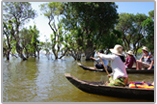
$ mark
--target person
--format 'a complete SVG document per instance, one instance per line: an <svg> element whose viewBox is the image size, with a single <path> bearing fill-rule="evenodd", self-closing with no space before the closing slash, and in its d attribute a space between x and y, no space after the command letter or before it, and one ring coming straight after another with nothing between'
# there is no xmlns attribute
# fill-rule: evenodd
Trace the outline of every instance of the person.
<svg viewBox="0 0 157 104"><path fill-rule="evenodd" d="M142 66L144 68L148 68L148 70L152 69L154 62L154 60L153 55L152 55L148 52L148 48L144 46L143 45L142 52L143 50L143 54L141 58L139 59L141 60L137 60L136 70L141 70ZM144 61L145 62L142 61L143 59Z"/></svg>
<svg viewBox="0 0 157 104"><path fill-rule="evenodd" d="M94 70L95 69L103 69L104 67L102 63L100 61L102 61L98 58L90 57L90 59L92 59L98 62L100 62L100 63L95 64ZM109 62L108 60L102 59L103 63L104 63L105 67L107 67ZM99 50L100 53L104 53L104 51L103 50Z"/></svg>
<svg viewBox="0 0 157 104"><path fill-rule="evenodd" d="M128 76L126 70L125 65L122 60L123 60L123 58L119 56L122 56L122 48L123 48L122 46L117 44L113 49L111 49L109 50L113 53L111 55L107 55L100 53L98 53L98 56L102 58L102 59L109 60L111 61L112 73L108 75L109 79L109 82L105 84L108 86L126 86L128 82Z"/></svg>
<svg viewBox="0 0 157 104"><path fill-rule="evenodd" d="M127 52L128 56L125 63L125 67L128 68L132 68L133 64L136 63L136 59L134 58L133 53L132 51L129 51Z"/></svg>

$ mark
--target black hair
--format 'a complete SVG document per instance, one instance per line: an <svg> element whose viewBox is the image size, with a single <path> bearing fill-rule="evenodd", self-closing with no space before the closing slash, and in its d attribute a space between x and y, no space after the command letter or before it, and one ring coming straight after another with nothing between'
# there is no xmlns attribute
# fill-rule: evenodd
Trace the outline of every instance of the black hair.
<svg viewBox="0 0 157 104"><path fill-rule="evenodd" d="M105 53L104 52L102 49L98 51L101 53Z"/></svg>

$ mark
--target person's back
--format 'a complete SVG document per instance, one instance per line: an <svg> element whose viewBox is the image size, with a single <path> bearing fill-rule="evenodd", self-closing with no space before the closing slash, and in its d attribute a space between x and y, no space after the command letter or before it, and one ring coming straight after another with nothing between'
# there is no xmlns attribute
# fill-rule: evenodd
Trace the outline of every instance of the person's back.
<svg viewBox="0 0 157 104"><path fill-rule="evenodd" d="M102 59L103 63L104 63L105 67L107 67L109 62L108 60ZM95 61L101 62L100 58L97 58Z"/></svg>

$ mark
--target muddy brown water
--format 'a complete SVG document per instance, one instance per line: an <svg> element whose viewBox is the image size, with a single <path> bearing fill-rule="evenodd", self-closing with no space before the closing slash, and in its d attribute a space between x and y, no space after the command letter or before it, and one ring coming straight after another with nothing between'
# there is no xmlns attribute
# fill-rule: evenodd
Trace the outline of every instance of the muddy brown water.
<svg viewBox="0 0 157 104"><path fill-rule="evenodd" d="M19 58L12 57L9 62L5 60L7 59L3 58L2 84L3 84L2 88L3 92L2 97L3 95L3 102L146 102L149 100L130 99L126 99L122 98L105 96L92 94L84 92L80 90L74 86L65 78L64 73L69 73L78 78L83 80L92 81L107 81L108 79L107 74L104 72L98 72L86 71L81 68L77 65L77 61L74 61L72 57L68 56L64 57L63 60L59 60L55 61L50 59L49 61L46 56L41 54L40 59L36 58L30 58L26 61L23 61ZM140 82L145 80L147 82L152 82L154 79L154 74L128 74L129 78L129 81L135 81ZM91 61L86 61L82 60L81 63L87 66L94 66L95 62Z"/></svg>

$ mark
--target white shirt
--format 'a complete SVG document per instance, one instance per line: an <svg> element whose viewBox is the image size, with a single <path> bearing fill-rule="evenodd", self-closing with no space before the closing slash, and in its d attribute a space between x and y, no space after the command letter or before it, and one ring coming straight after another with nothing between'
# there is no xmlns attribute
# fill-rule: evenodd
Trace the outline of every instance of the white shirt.
<svg viewBox="0 0 157 104"><path fill-rule="evenodd" d="M103 59L110 60L111 62L112 71L113 79L114 80L120 77L128 77L126 70L125 65L120 58L120 57L114 54L113 55L109 55L101 54L100 52L99 56Z"/></svg>
<svg viewBox="0 0 157 104"><path fill-rule="evenodd" d="M102 59L102 60L104 64L106 68L109 62L108 60ZM100 62L101 61L100 58L96 58L98 59L95 59L95 61L99 61Z"/></svg>

